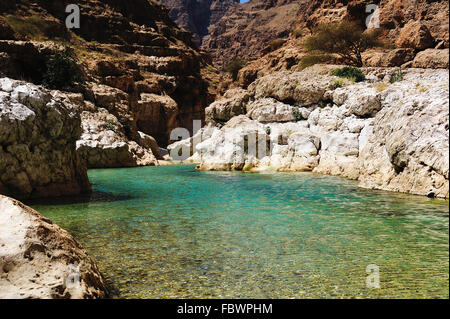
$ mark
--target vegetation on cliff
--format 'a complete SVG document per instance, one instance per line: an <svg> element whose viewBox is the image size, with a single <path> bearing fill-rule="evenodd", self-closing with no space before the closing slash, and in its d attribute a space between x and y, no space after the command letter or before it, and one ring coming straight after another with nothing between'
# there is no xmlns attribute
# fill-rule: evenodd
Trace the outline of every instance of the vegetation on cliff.
<svg viewBox="0 0 450 319"><path fill-rule="evenodd" d="M303 44L307 52L315 54L328 56L331 54L336 54L340 56L345 63L351 65L359 67L363 66L362 53L368 49L383 45L378 39L380 33L380 29L371 29L365 30L355 22L344 21L339 24L322 24L313 29L312 35L306 38Z"/></svg>

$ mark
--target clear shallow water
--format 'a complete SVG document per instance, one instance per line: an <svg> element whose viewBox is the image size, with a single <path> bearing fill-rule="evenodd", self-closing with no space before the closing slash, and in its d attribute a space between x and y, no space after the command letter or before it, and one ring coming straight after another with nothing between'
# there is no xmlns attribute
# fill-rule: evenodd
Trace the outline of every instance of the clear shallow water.
<svg viewBox="0 0 450 319"><path fill-rule="evenodd" d="M91 196L29 203L34 208L71 233L97 261L100 268L121 298L390 298L449 298L449 205L436 205L421 197L358 189L355 182L339 178L305 173L251 174L224 172L195 172L193 166L170 166L123 169L89 170L94 192ZM366 289L366 268L371 263L380 267L380 289Z"/></svg>

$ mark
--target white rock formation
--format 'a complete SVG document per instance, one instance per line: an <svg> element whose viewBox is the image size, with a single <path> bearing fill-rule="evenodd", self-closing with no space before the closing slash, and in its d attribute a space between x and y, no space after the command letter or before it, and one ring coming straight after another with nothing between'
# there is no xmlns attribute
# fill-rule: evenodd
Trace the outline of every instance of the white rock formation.
<svg viewBox="0 0 450 319"><path fill-rule="evenodd" d="M81 114L83 132L80 138L77 142L77 151L87 164L88 168L123 167L146 166L153 166L159 164L152 151L152 146L148 139L152 138L141 132L140 138L142 146L136 142L128 140L122 126L115 116L111 114L105 109L99 108L96 112L84 111Z"/></svg>
<svg viewBox="0 0 450 319"><path fill-rule="evenodd" d="M20 198L54 196L75 194L91 190L86 169L75 150L75 144L81 133L80 117L75 110L72 104L53 97L49 92L29 83L4 78L0 80L0 193Z"/></svg>
<svg viewBox="0 0 450 319"><path fill-rule="evenodd" d="M235 114L224 126L208 127L208 133L201 137L201 142L196 144L194 154L190 159L200 162L199 170L233 170L256 171L268 170L291 171L310 171L326 174L337 175L359 180L362 187L388 190L448 198L449 144L449 75L448 70L432 70L410 69L404 72L403 80L392 84L379 79L389 79L393 69L367 69L369 81L333 88L335 77L324 75L313 75L307 72L285 72L275 73L259 79L252 84L247 91L237 90L227 93L227 98L210 106L215 110L219 106L230 105L230 101L239 101L239 114L226 107L220 108L220 112L210 112L211 123L217 122ZM173 144L169 149L185 144L188 148L192 139ZM215 118L220 113L228 116Z"/></svg>
<svg viewBox="0 0 450 319"><path fill-rule="evenodd" d="M73 238L68 232L62 229L32 209L13 199L0 195L0 299L51 298L104 298L107 293L103 277L99 271L95 262L88 256L86 252Z"/></svg>

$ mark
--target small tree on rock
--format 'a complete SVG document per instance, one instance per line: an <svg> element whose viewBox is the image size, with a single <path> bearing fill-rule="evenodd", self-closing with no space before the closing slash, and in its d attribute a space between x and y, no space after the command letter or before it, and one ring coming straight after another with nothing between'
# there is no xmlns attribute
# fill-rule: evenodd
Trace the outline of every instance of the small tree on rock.
<svg viewBox="0 0 450 319"><path fill-rule="evenodd" d="M43 86L49 89L62 89L66 87L70 87L73 83L78 82L84 82L83 76L81 71L76 62L76 58L68 47L65 47L64 50L54 52L48 59L46 65L47 70L43 77Z"/></svg>
<svg viewBox="0 0 450 319"><path fill-rule="evenodd" d="M236 81L238 76L239 71L245 66L245 62L244 61L239 59L236 59L234 60L226 66L225 70L229 73L230 73L233 79L233 81Z"/></svg>
<svg viewBox="0 0 450 319"><path fill-rule="evenodd" d="M382 44L378 39L379 35L379 29L372 29L364 30L360 25L355 22L349 21L345 21L338 24L322 24L318 26L313 30L312 35L307 38L304 42L305 49L311 54L316 56L322 54L327 57L330 54L338 54L347 64L359 67L363 65L361 53L370 48L378 46Z"/></svg>

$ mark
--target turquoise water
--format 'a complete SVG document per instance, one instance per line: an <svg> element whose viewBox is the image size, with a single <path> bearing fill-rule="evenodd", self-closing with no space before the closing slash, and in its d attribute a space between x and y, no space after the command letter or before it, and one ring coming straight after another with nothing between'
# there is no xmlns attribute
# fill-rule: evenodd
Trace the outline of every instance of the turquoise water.
<svg viewBox="0 0 450 319"><path fill-rule="evenodd" d="M409 298L449 298L449 207L422 197L359 189L356 182L334 177L303 173L252 174L225 172L196 172L193 166L171 166L124 169L89 170L94 192L91 196L29 203L34 208L70 232L96 260L118 297L123 298ZM366 267L370 264L377 264L380 275L380 289L366 288Z"/></svg>

